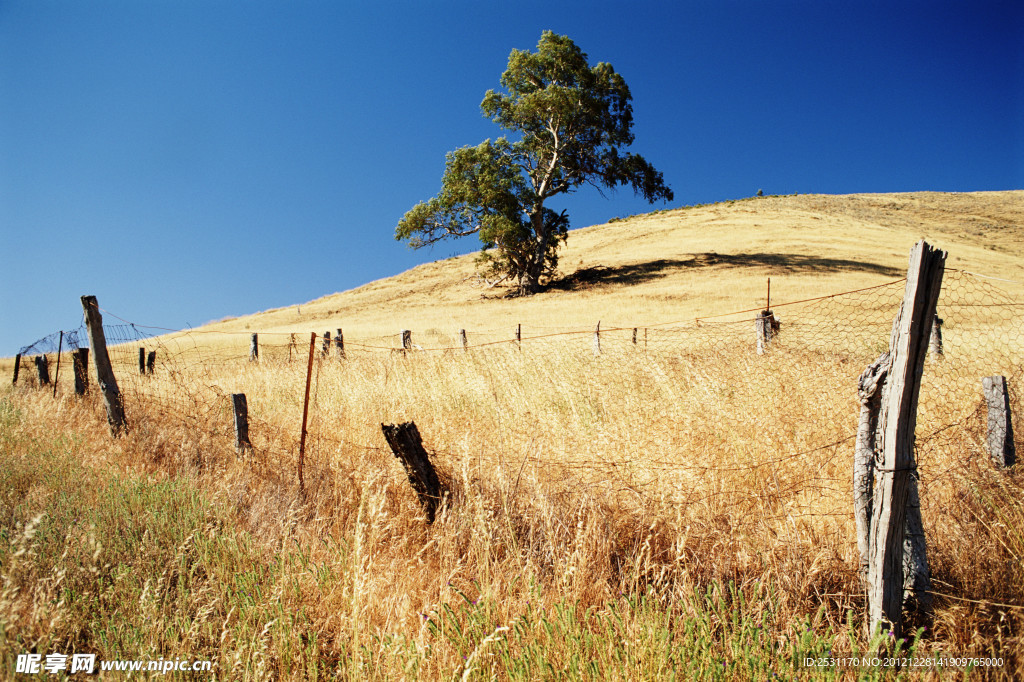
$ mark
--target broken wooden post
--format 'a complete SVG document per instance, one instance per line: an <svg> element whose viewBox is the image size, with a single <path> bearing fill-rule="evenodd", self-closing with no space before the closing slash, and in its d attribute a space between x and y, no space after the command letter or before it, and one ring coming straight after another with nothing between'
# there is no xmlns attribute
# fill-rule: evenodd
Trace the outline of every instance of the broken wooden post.
<svg viewBox="0 0 1024 682"><path fill-rule="evenodd" d="M881 626L891 631L896 640L903 636L902 614L905 598L921 608L928 608L930 579L919 509L914 448L917 407L924 362L943 275L946 254L921 241L911 251L904 300L892 327L887 364L888 375L883 383L876 435L868 558L868 626L872 635Z"/></svg>
<svg viewBox="0 0 1024 682"><path fill-rule="evenodd" d="M84 395L88 389L88 366L89 348L77 348L72 355L75 386L75 391L76 395Z"/></svg>
<svg viewBox="0 0 1024 682"><path fill-rule="evenodd" d="M465 329L460 329L459 334L461 345L464 351L468 351L468 343L466 331Z"/></svg>
<svg viewBox="0 0 1024 682"><path fill-rule="evenodd" d="M12 385L16 385L19 373L20 367L21 353L18 353L15 358L14 365L14 370L13 374Z"/></svg>
<svg viewBox="0 0 1024 682"><path fill-rule="evenodd" d="M943 320L936 315L934 315L929 344L929 353L936 356L942 356L943 354L942 335L941 328L943 324Z"/></svg>
<svg viewBox="0 0 1024 682"><path fill-rule="evenodd" d="M85 315L89 344L93 354L93 360L96 367L98 384L103 395L109 425L114 436L120 435L127 427L123 403L110 362L105 339L101 316L95 296L82 296L81 300Z"/></svg>
<svg viewBox="0 0 1024 682"><path fill-rule="evenodd" d="M598 321L595 330L593 338L593 347L594 355L598 357L601 353L600 332L600 321Z"/></svg>
<svg viewBox="0 0 1024 682"><path fill-rule="evenodd" d="M249 361L254 362L258 361L259 357L258 333L252 333L251 335L250 350Z"/></svg>
<svg viewBox="0 0 1024 682"><path fill-rule="evenodd" d="M46 355L38 355L33 358L38 377L39 386L45 386L50 384L50 381L48 369L48 360Z"/></svg>
<svg viewBox="0 0 1024 682"><path fill-rule="evenodd" d="M401 335L402 349L407 351L412 349L411 330L403 329L401 331Z"/></svg>
<svg viewBox="0 0 1024 682"><path fill-rule="evenodd" d="M761 355L768 351L771 342L775 332L778 330L778 323L774 316L773 311L767 309L761 311L758 315L755 321L755 327L757 335L757 354Z"/></svg>
<svg viewBox="0 0 1024 682"><path fill-rule="evenodd" d="M345 353L343 335L342 328L336 329L335 342L335 348L336 354L338 358L343 359L346 357Z"/></svg>
<svg viewBox="0 0 1024 682"><path fill-rule="evenodd" d="M249 437L249 431L247 401L244 393L231 394L232 405L234 416L234 423L236 438L235 448L241 453L246 449L252 447Z"/></svg>
<svg viewBox="0 0 1024 682"><path fill-rule="evenodd" d="M442 489L435 470L422 444L422 440L414 421L398 424L380 424L385 437L395 456L401 461L411 483L427 516L428 523L432 523L442 499Z"/></svg>
<svg viewBox="0 0 1024 682"><path fill-rule="evenodd" d="M146 367L147 373L151 375L155 373L155 369L156 351L154 350L149 352L147 356Z"/></svg>
<svg viewBox="0 0 1024 682"><path fill-rule="evenodd" d="M885 352L863 372L858 381L858 395L861 405L861 410L855 448L853 480L855 524L860 562L859 573L863 588L867 590L870 559L870 534L878 420L881 401L881 388L887 378L889 354Z"/></svg>
<svg viewBox="0 0 1024 682"><path fill-rule="evenodd" d="M325 331L323 335L323 340L322 344L321 355L326 357L328 355L331 345L331 335L330 331Z"/></svg>
<svg viewBox="0 0 1024 682"><path fill-rule="evenodd" d="M983 378L983 391L987 405L987 429L986 440L990 456L997 466L1004 468L1013 466L1016 460L1007 382L1005 377L1000 375Z"/></svg>
<svg viewBox="0 0 1024 682"><path fill-rule="evenodd" d="M146 352L144 347L139 347L138 362L140 376L146 374Z"/></svg>

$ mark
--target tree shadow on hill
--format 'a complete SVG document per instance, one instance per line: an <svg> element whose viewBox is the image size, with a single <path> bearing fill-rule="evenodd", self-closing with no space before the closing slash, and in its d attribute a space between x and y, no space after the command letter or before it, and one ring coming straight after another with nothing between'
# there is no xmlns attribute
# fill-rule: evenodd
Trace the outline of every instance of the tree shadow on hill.
<svg viewBox="0 0 1024 682"><path fill-rule="evenodd" d="M598 266L579 269L572 274L550 281L547 289L571 291L619 285L630 286L665 277L675 272L708 267L735 268L769 267L773 273L788 274L807 272L823 273L860 272L889 277L899 277L904 273L897 268L870 262L818 257L796 254L762 253L720 254L712 253L698 253L687 259L661 259L612 267Z"/></svg>

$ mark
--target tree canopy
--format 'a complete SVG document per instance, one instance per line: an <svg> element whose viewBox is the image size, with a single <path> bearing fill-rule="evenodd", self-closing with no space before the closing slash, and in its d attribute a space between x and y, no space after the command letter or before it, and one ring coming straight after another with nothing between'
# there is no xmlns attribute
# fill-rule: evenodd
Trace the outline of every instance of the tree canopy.
<svg viewBox="0 0 1024 682"><path fill-rule="evenodd" d="M672 200L673 194L658 171L641 156L620 151L633 143L631 93L622 77L607 62L590 67L586 54L569 38L545 30L535 52L513 50L500 82L505 92L488 91L481 105L482 113L504 129L517 133L517 139L500 138L448 152L440 194L409 209L396 228L396 239L405 239L416 248L447 238L478 234L483 246L482 256L492 270L515 279L522 293L535 293L557 265L557 249L568 237L569 221L565 211L557 213L544 205L551 198L589 184L597 189L629 186L650 202Z"/></svg>

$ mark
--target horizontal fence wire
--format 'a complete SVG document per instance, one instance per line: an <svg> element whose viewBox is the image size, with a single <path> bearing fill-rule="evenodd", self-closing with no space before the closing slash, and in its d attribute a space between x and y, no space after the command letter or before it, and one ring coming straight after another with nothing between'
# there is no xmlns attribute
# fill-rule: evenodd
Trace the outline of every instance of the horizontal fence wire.
<svg viewBox="0 0 1024 682"><path fill-rule="evenodd" d="M306 462L322 479L351 462L374 459L400 477L380 433L380 423L415 420L438 464L453 479L468 466L502 480L543 482L552 496L605 495L638 509L666 503L735 532L802 520L852 532L851 469L858 414L857 377L886 349L906 285L903 281L773 306L779 327L760 355L757 351L757 310L711 314L687 321L585 328L530 327L478 330L441 329L411 330L411 345L404 349L402 334L344 338L343 353L334 338L314 340ZM123 321L104 310L107 346L130 420L196 434L206 448L234 456L231 393L247 394L254 457L288 479L297 467L310 332L172 330ZM986 457L982 377L1003 374L1011 384L1011 418L1021 424L1020 380L1024 379L1024 304L1001 289L999 281L947 269L937 307L941 345L926 361L919 402L916 447L924 517L939 534L944 504L957 492L956 478ZM24 347L21 358L58 353L59 333ZM63 334L63 353L89 345L82 328ZM72 374L61 372L62 391L71 391ZM258 358L250 357L251 334L258 334ZM24 383L36 381L31 372L23 371ZM152 373L144 364L155 351Z"/></svg>

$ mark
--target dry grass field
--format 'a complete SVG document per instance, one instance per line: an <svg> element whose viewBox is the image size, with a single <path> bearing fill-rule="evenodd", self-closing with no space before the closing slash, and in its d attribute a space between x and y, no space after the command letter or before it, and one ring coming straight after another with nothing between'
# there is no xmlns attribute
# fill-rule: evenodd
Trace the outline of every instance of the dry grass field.
<svg viewBox="0 0 1024 682"><path fill-rule="evenodd" d="M130 422L128 435L111 440L97 390L78 400L63 368L56 398L28 376L0 390L0 678L11 673L17 652L93 652L100 658L210 659L217 679L743 679L964 678L963 669L806 668L804 659L856 655L898 645L865 635L854 529L851 483L857 376L887 345L911 245L922 237L950 252L938 314L943 318L944 354L927 361L916 434L922 507L935 593L934 614L911 619L913 636L901 652L1002 658L1002 666L972 670L971 679L1024 677L1024 473L996 470L986 457L981 377L999 373L1010 377L1018 453L1024 452L1020 386L1024 371L1024 192L767 197L659 212L574 231L562 256L562 279L540 296L510 299L475 278L472 255L446 260L311 302L142 340L112 328L112 354ZM415 420L449 495L436 522L428 526L403 470L383 441L380 424ZM344 328L346 356L314 354L303 492L298 489L297 470L309 334ZM782 327L768 354L755 353L753 315L764 303L767 276ZM228 393L247 395L253 451L235 453ZM158 350L156 374L138 374L138 346ZM396 353L399 329L410 329L420 350ZM260 332L261 360L248 363L249 333ZM594 353L593 329L601 320L601 352ZM456 330L466 328L471 348L463 351ZM510 342L518 323L524 340Z"/></svg>

